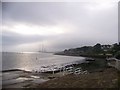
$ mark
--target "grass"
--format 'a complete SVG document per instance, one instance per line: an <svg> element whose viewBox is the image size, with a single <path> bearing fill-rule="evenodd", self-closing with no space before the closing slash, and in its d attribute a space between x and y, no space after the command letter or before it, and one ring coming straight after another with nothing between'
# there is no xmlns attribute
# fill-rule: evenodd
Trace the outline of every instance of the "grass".
<svg viewBox="0 0 120 90"><path fill-rule="evenodd" d="M113 68L108 68L106 69L102 71L104 72L94 72L87 74L79 74L81 75L70 74L62 77L47 81L47 82L37 85L36 85L32 87L41 88L118 88L118 77L117 70Z"/></svg>
<svg viewBox="0 0 120 90"><path fill-rule="evenodd" d="M95 58L95 61L91 61L90 63L84 63L74 66L76 67L80 67L84 70L88 70L90 72L99 71L103 70L107 67L107 63L105 59L103 59Z"/></svg>
<svg viewBox="0 0 120 90"><path fill-rule="evenodd" d="M118 85L120 89L120 71L118 71Z"/></svg>

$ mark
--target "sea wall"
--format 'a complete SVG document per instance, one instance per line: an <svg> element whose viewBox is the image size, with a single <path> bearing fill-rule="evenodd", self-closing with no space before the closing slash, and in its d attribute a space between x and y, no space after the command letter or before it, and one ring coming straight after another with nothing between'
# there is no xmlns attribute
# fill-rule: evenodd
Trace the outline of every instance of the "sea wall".
<svg viewBox="0 0 120 90"><path fill-rule="evenodd" d="M120 72L120 60L117 59L116 62L116 67Z"/></svg>

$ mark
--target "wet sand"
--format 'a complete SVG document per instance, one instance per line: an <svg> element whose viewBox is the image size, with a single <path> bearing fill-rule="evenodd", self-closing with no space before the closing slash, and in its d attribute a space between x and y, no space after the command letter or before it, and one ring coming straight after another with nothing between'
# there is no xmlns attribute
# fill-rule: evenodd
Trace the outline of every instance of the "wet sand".
<svg viewBox="0 0 120 90"><path fill-rule="evenodd" d="M49 80L48 76L47 78L48 75L46 74L42 75L44 74L36 74L34 73L21 70L13 70L11 71L12 70L8 71L2 72L2 88L25 88L26 86L26 88L31 85L35 84L42 83Z"/></svg>
<svg viewBox="0 0 120 90"><path fill-rule="evenodd" d="M23 71L11 71L3 72L3 88L117 88L119 87L118 82L119 82L118 79L120 76L118 76L118 71L114 68L109 68L111 67L104 69L103 71L99 71L86 74L70 74L66 72L65 72L63 76L63 72L53 74L43 73L35 73Z"/></svg>
<svg viewBox="0 0 120 90"><path fill-rule="evenodd" d="M64 76L68 74L67 72L62 73L64 72L59 72L54 74L50 73L38 73L26 71L17 69L13 69L15 70L11 70L3 71L2 74L2 88L29 88L31 86L37 85L41 83L43 83L51 79L62 77L64 73Z"/></svg>

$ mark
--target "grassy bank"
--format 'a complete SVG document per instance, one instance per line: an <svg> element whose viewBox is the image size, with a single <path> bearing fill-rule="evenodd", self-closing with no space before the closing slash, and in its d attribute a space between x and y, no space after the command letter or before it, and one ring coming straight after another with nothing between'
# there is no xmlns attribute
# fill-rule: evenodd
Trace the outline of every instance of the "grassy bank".
<svg viewBox="0 0 120 90"><path fill-rule="evenodd" d="M78 55L76 54L76 55L73 54L63 54L63 55L67 55L67 56L78 56L79 57L79 56L82 56L82 57L90 57L90 58L93 58L95 61L91 61L88 63L77 64L77 65L75 65L75 68L80 67L84 70L88 70L89 72L101 71L105 69L109 66L107 65L106 57L108 57L107 55L98 55L96 54L96 55L95 54L92 54L91 55L89 54L89 55L87 54L87 55L84 54L84 55L82 54L81 55ZM62 55L62 54L56 54L56 55ZM110 56L109 57L110 57Z"/></svg>
<svg viewBox="0 0 120 90"><path fill-rule="evenodd" d="M107 55L101 54L103 55L95 54L80 54L79 56L87 57L98 58L103 58L112 57L112 55Z"/></svg>
<svg viewBox="0 0 120 90"><path fill-rule="evenodd" d="M120 89L120 71L118 71L118 85Z"/></svg>
<svg viewBox="0 0 120 90"><path fill-rule="evenodd" d="M106 59L97 58L93 58L95 59L95 61L91 61L88 63L84 63L76 65L75 67L80 67L84 70L88 70L88 72L102 71L103 70L107 68L108 66L107 67L107 63Z"/></svg>
<svg viewBox="0 0 120 90"><path fill-rule="evenodd" d="M106 69L105 69L101 72L95 72L87 74L79 74L81 75L70 74L62 77L47 81L47 82L37 85L31 87L38 88L116 88L120 87L118 85L118 74L116 69L112 68L108 68Z"/></svg>

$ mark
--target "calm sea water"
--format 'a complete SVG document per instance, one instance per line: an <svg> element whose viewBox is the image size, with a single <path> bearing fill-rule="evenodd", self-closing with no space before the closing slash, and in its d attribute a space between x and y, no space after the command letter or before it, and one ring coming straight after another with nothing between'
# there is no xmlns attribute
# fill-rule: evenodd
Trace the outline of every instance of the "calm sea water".
<svg viewBox="0 0 120 90"><path fill-rule="evenodd" d="M74 63L81 63L85 61L85 58L83 57L79 57L67 56L57 55L53 55L53 53L2 53L2 70L16 69L29 70L29 71L36 70L40 68L42 67L40 66L44 66L57 65L57 66L64 65Z"/></svg>

